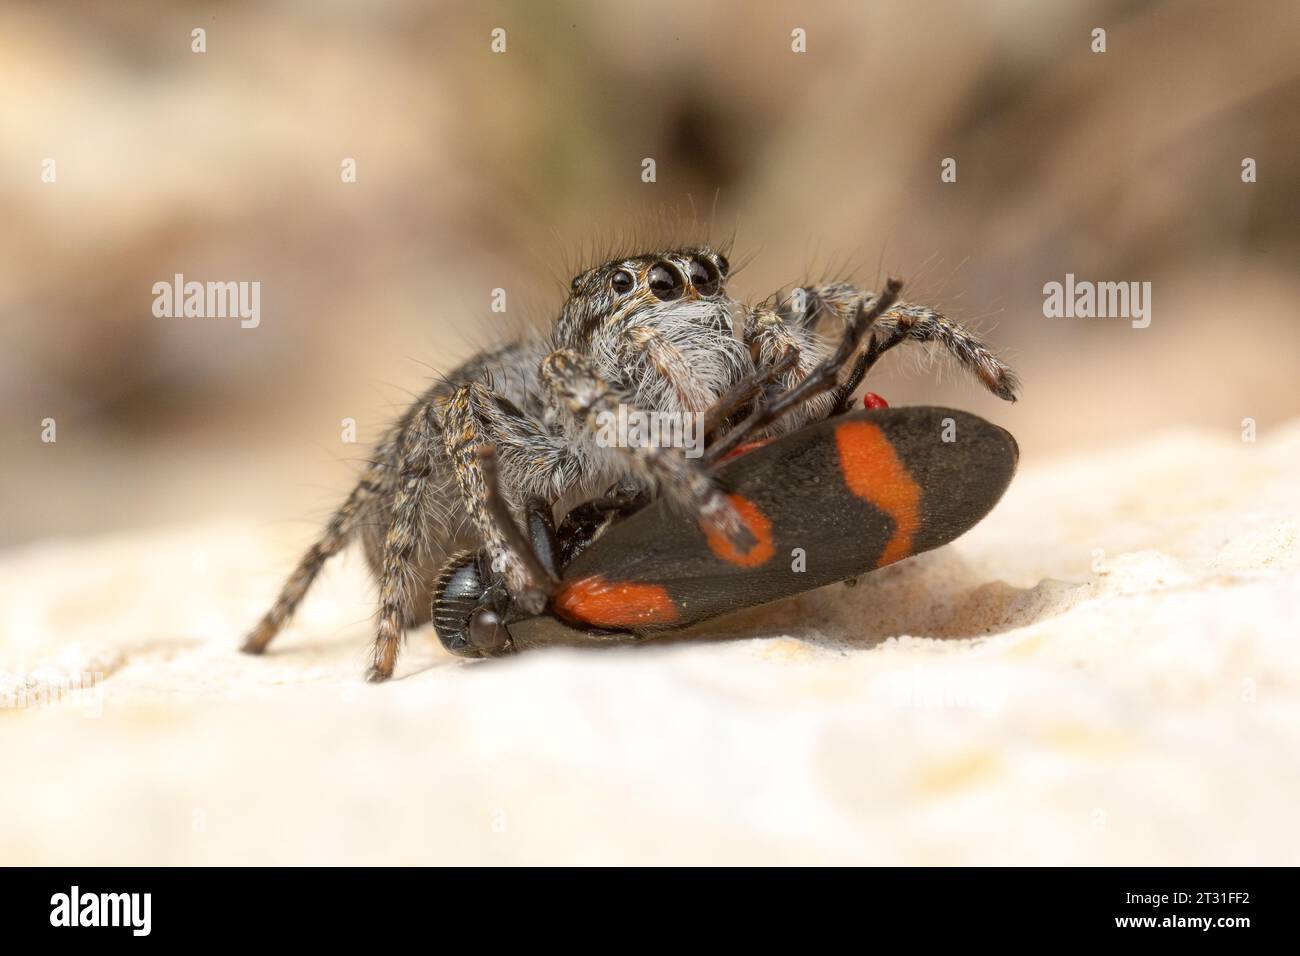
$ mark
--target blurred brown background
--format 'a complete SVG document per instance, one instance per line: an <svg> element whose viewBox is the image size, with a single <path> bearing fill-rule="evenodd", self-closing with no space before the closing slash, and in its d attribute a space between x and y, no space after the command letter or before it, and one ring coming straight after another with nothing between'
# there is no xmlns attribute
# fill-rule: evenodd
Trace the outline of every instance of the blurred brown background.
<svg viewBox="0 0 1300 956"><path fill-rule="evenodd" d="M886 270L908 279L908 295L983 329L1024 376L1024 399L1008 408L946 369L936 376L911 359L890 359L871 385L895 403L944 402L988 415L1020 436L1025 466L1062 450L1132 440L1186 423L1237 434L1243 416L1257 419L1261 436L1300 410L1300 337L1293 305L1300 300L1300 5L1280 3L825 2L807 5L707 2L498 3L284 2L7 4L0 7L0 394L3 410L0 545L222 516L311 524L335 503L369 441L431 374L559 304L565 268L592 242L669 212L716 209L716 234L736 233L736 258L753 257L731 288L748 299L846 267L871 284ZM1124 319L1044 319L1042 286L1070 272L1081 279L1153 282L1153 324L1137 331ZM179 272L193 280L261 281L261 327L243 330L236 319L155 319L151 286ZM508 322L488 310L493 287L508 289ZM361 444L342 443L340 420L357 419ZM957 183L939 182L942 158L958 159ZM658 182L641 183L641 158L656 158ZM1241 183L1242 158L1258 161L1258 183ZM44 417L57 419L57 444L39 440ZM489 51L492 28L506 29L507 53ZM357 159L358 183L340 181L343 158ZM1090 52L1093 28L1107 29L1107 53ZM806 29L807 53L791 52L791 29ZM206 29L207 53L190 52L193 28ZM41 181L44 159L56 160L57 182Z"/></svg>

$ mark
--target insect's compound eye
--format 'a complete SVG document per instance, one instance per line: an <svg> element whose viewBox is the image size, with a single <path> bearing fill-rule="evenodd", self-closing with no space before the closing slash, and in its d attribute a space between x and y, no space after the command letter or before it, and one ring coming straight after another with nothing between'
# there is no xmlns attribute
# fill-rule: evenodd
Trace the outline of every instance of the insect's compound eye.
<svg viewBox="0 0 1300 956"><path fill-rule="evenodd" d="M708 296L715 295L719 288L721 276L717 268L707 258L697 257L688 264L688 276L692 285L701 295Z"/></svg>
<svg viewBox="0 0 1300 956"><path fill-rule="evenodd" d="M730 264L727 258L719 252L716 256L717 267L722 277L726 277L729 273L730 269Z"/></svg>
<svg viewBox="0 0 1300 956"><path fill-rule="evenodd" d="M635 280L632 274L628 271L624 269L620 269L615 272L611 278L611 285L615 293L620 294L625 294L631 290L635 284Z"/></svg>
<svg viewBox="0 0 1300 956"><path fill-rule="evenodd" d="M504 649L509 641L509 636L498 615L490 609L478 609L471 617L469 627L469 644L485 654L494 654Z"/></svg>
<svg viewBox="0 0 1300 956"><path fill-rule="evenodd" d="M466 551L451 558L440 573L434 591L432 606L432 618L439 640L448 651L459 656L480 656L469 640L472 619L483 601L489 586L491 572L485 557L479 553Z"/></svg>
<svg viewBox="0 0 1300 956"><path fill-rule="evenodd" d="M685 280L679 271L671 265L665 262L655 264L650 270L647 277L648 284L651 291L658 299L665 301L675 300L683 295L685 287Z"/></svg>

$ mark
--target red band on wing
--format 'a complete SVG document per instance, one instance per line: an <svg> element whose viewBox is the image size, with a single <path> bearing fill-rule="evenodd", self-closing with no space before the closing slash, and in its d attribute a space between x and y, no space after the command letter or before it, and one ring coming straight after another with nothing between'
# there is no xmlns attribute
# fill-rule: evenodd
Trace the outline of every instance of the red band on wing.
<svg viewBox="0 0 1300 956"><path fill-rule="evenodd" d="M743 496L733 494L727 496L744 524L756 540L747 552L739 552L727 537L714 529L702 525L709 546L716 556L731 564L742 567L757 567L771 558L775 552L773 543L771 522L756 504Z"/></svg>
<svg viewBox="0 0 1300 956"><path fill-rule="evenodd" d="M920 489L898 457L892 444L878 426L864 422L849 422L836 427L835 437L845 484L852 493L889 515L895 521L895 531L875 566L880 567L908 557L911 553L912 538L919 524Z"/></svg>
<svg viewBox="0 0 1300 956"><path fill-rule="evenodd" d="M558 616L572 623L609 628L626 628L654 625L671 625L678 620L678 611L664 586L626 582L609 582L598 574L568 584L553 598L553 608Z"/></svg>
<svg viewBox="0 0 1300 956"><path fill-rule="evenodd" d="M718 464L728 461L769 444L773 439L767 438L741 444L720 458Z"/></svg>

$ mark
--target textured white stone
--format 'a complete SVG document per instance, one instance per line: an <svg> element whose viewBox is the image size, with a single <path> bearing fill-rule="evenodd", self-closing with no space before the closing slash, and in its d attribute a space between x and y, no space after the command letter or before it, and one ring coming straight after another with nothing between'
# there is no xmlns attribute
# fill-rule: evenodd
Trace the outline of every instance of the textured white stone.
<svg viewBox="0 0 1300 956"><path fill-rule="evenodd" d="M411 635L393 683L362 683L372 595L357 553L330 569L272 653L257 659L235 653L239 637L269 601L303 540L220 522L165 533L43 543L0 556L0 696L13 704L0 717L7 785L0 787L0 858L7 863L825 862L926 863L1300 863L1300 628L1299 425L1249 443L1179 432L1136 446L1024 466L1004 502L981 526L951 547L782 605L748 612L714 629L720 640L679 640L637 650L537 652L493 664L464 664L445 655L428 629ZM69 690L86 673L98 682Z"/></svg>

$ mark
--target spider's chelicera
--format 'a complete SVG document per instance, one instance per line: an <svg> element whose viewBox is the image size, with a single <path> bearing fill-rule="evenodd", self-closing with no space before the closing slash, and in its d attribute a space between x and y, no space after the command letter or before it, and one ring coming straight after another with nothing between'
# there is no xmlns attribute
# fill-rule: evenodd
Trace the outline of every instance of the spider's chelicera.
<svg viewBox="0 0 1300 956"><path fill-rule="evenodd" d="M614 489L616 502L665 496L742 551L754 544L748 530L711 474L710 466L743 441L789 432L845 409L866 372L884 352L904 341L936 342L996 395L1013 401L1018 386L1014 374L969 331L927 307L896 301L896 283L877 294L840 282L809 285L772 302L749 306L727 297L728 260L718 249L698 247L618 258L577 275L550 333L480 354L446 376L409 407L379 443L361 479L289 578L274 604L243 644L248 653L262 652L296 608L326 560L358 535L379 586L378 620L368 678L379 681L391 676L404 630L429 620L435 586L454 611L458 593L477 601L449 650L469 656L492 656L509 649L508 637L484 594L495 587L521 609L540 612L547 598L546 571L523 541L516 516L551 518ZM637 444L615 447L597 440L598 420L620 409L704 416L707 453L691 459L679 448Z"/></svg>

